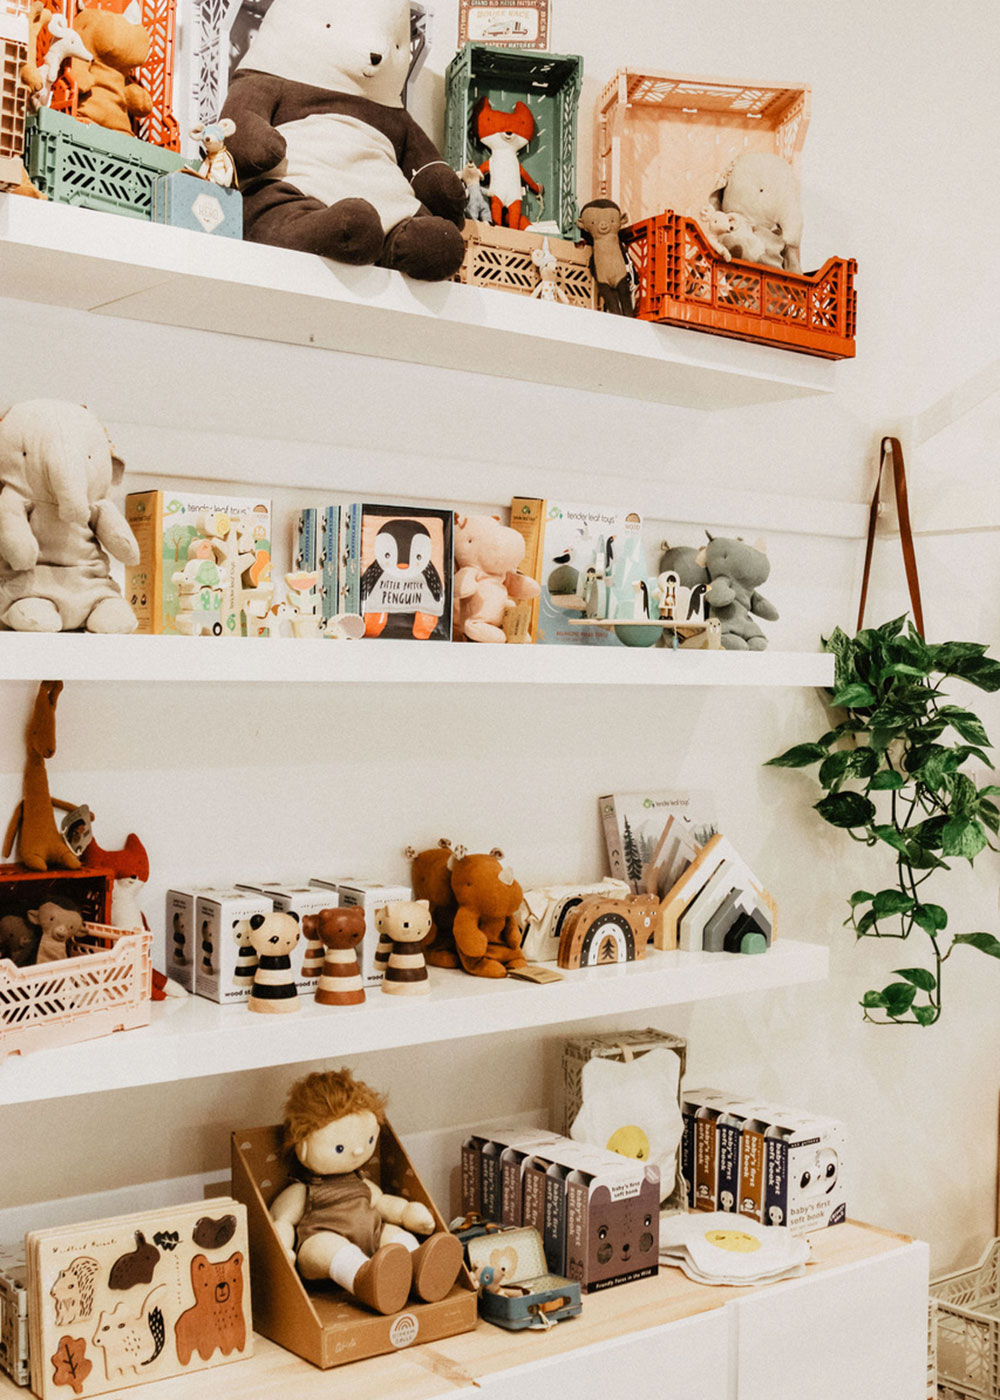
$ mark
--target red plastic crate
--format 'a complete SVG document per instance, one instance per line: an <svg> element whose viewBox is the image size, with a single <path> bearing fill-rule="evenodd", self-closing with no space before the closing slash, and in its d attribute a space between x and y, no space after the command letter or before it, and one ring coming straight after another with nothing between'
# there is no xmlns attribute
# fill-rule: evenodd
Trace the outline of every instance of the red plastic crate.
<svg viewBox="0 0 1000 1400"><path fill-rule="evenodd" d="M854 288L855 260L831 258L816 273L800 274L738 260L727 262L713 252L695 219L669 211L632 224L629 252L639 277L638 318L698 330L830 358L849 358L855 356L856 296Z"/></svg>

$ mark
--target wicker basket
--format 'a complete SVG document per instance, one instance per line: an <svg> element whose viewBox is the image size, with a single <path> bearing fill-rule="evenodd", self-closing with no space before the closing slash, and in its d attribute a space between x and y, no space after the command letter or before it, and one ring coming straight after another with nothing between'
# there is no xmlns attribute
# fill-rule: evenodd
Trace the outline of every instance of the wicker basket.
<svg viewBox="0 0 1000 1400"><path fill-rule="evenodd" d="M564 1133L568 1134L582 1104L582 1076L585 1063L596 1056L627 1062L652 1050L664 1048L674 1050L680 1061L679 1084L683 1079L686 1063L686 1040L650 1027L646 1029L614 1031L567 1039L563 1051ZM686 1185L681 1174L679 1152L674 1190L663 1204L665 1210L684 1210L686 1206Z"/></svg>
<svg viewBox="0 0 1000 1400"><path fill-rule="evenodd" d="M531 257L533 251L542 247L545 235L497 227L490 224L467 220L463 231L466 247L463 263L454 280L473 286L491 288L529 297L539 282L538 271ZM558 262L557 281L572 306L595 308L595 285L590 265L591 249L551 235L548 240L550 250Z"/></svg>
<svg viewBox="0 0 1000 1400"><path fill-rule="evenodd" d="M94 950L56 961L20 968L6 960L0 960L0 1063L8 1055L68 1044L148 1024L150 1015L152 933L140 930L132 932L87 922L83 944Z"/></svg>
<svg viewBox="0 0 1000 1400"><path fill-rule="evenodd" d="M1000 1400L1000 1240L1000 1236L991 1241L977 1265L970 1269L949 1274L931 1282L931 1294L935 1304L937 1375L940 1395L946 1400Z"/></svg>

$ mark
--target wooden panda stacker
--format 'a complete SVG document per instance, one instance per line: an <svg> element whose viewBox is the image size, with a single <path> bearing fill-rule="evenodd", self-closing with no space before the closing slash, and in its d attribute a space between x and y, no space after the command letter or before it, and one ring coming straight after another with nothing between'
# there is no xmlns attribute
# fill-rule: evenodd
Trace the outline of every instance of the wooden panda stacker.
<svg viewBox="0 0 1000 1400"><path fill-rule="evenodd" d="M300 1008L289 956L300 939L299 916L294 913L275 912L267 914L254 914L249 921L250 929L249 940L258 957L248 1006L251 1011L270 1014L295 1012Z"/></svg>

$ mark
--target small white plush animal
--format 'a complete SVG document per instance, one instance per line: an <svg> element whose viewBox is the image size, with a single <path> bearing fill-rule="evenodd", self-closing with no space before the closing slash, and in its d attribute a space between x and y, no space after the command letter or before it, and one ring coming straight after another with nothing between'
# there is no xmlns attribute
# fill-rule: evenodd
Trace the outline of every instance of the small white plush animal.
<svg viewBox="0 0 1000 1400"><path fill-rule="evenodd" d="M54 86L59 76L62 65L67 59L78 58L89 63L94 56L86 47L81 37L67 22L63 15L54 12L46 24L53 41L39 70L42 81L42 88L32 94L31 104L34 111L50 104Z"/></svg>
<svg viewBox="0 0 1000 1400"><path fill-rule="evenodd" d="M223 118L217 122L204 125L200 124L190 129L190 135L203 149L206 155L197 172L201 177L224 188L230 188L237 184L235 164L225 145L225 140L235 134L237 124L229 118Z"/></svg>
<svg viewBox="0 0 1000 1400"><path fill-rule="evenodd" d="M534 249L531 255L532 261L539 273L539 279L530 296L547 302L557 302L569 305L569 299L557 280L558 272L558 260L550 249L548 238L544 238L543 247Z"/></svg>

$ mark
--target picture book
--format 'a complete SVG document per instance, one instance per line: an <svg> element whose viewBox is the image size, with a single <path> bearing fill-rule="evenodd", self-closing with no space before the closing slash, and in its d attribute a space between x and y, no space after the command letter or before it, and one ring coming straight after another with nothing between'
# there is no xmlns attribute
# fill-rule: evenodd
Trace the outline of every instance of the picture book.
<svg viewBox="0 0 1000 1400"><path fill-rule="evenodd" d="M319 573L319 613L322 618L328 619L337 615L340 601L339 577L340 525L340 508L336 504L319 507L306 507L299 512L295 529L293 559L294 572Z"/></svg>
<svg viewBox="0 0 1000 1400"><path fill-rule="evenodd" d="M608 794L598 799L611 876L627 881L633 893L652 893L662 898L679 878L701 848L717 831L713 795L702 791L663 790Z"/></svg>
<svg viewBox="0 0 1000 1400"><path fill-rule="evenodd" d="M31 1389L44 1400L67 1400L197 1371L250 1356L253 1352L246 1207L227 1197L81 1224L31 1232L25 1237L28 1277Z"/></svg>
<svg viewBox="0 0 1000 1400"><path fill-rule="evenodd" d="M341 507L341 574L339 611L363 614L366 639L391 638L442 641L451 640L454 513L447 509L355 503Z"/></svg>
<svg viewBox="0 0 1000 1400"><path fill-rule="evenodd" d="M642 519L640 513L622 508L566 504L534 498L517 497L512 500L510 523L526 541L526 555L520 571L536 579L541 591L532 614L532 639L541 644L622 645L611 628L587 624L587 617L632 617L636 584L647 581L642 543Z"/></svg>

